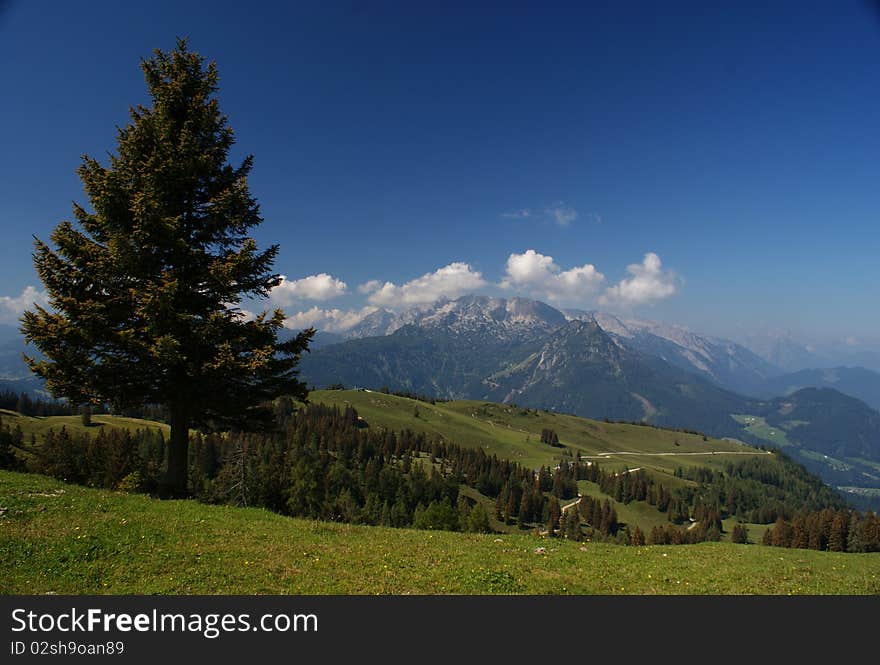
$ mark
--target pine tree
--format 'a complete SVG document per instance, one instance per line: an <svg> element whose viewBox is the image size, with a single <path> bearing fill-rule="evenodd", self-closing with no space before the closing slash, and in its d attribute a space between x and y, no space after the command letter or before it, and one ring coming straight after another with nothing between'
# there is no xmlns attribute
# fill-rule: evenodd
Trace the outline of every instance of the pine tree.
<svg viewBox="0 0 880 665"><path fill-rule="evenodd" d="M262 222L257 202L250 196L247 179L254 160L249 155L237 169L226 162L235 137L217 103L217 67L190 50L183 39L172 52L157 51L141 64L153 105L130 109L131 123L117 132L117 152L106 167L86 156L78 170L93 211L74 204L74 215L79 227L65 220L50 235L57 249L36 238L35 267L50 296L51 311L38 306L22 315L22 333L46 356L46 360L27 359L32 370L45 380L50 392L75 404L109 402L116 411L149 403L166 405L171 428L166 484L169 493L178 496L186 494L189 428L249 428L270 423L272 412L264 405L281 393L306 398L306 386L297 380L295 367L313 335L311 328L282 344L277 341L285 317L280 308L247 321L238 309L243 297L265 297L281 278L271 271L278 245L260 251L248 231Z"/></svg>
<svg viewBox="0 0 880 665"><path fill-rule="evenodd" d="M731 542L735 543L744 544L749 542L748 537L748 531L746 526L741 523L734 524L731 534Z"/></svg>
<svg viewBox="0 0 880 665"><path fill-rule="evenodd" d="M835 515L832 522L828 544L828 549L832 551L836 551L840 552L847 551L848 539L849 516L843 511L839 511Z"/></svg>
<svg viewBox="0 0 880 665"><path fill-rule="evenodd" d="M852 553L864 551L863 544L861 538L861 526L858 514L855 510L851 515L848 527L847 551Z"/></svg>
<svg viewBox="0 0 880 665"><path fill-rule="evenodd" d="M646 544L645 536L642 530L636 525L631 533L630 540L630 544L634 546L642 546Z"/></svg>
<svg viewBox="0 0 880 665"><path fill-rule="evenodd" d="M490 533L492 530L489 521L489 516L482 504L478 502L472 508L468 517L467 524L468 531L479 533Z"/></svg>
<svg viewBox="0 0 880 665"><path fill-rule="evenodd" d="M560 520L562 513L560 504L557 498L553 497L548 502L548 510L547 529L550 535L554 535L555 530L559 528L560 524ZM576 511L576 506L567 512Z"/></svg>

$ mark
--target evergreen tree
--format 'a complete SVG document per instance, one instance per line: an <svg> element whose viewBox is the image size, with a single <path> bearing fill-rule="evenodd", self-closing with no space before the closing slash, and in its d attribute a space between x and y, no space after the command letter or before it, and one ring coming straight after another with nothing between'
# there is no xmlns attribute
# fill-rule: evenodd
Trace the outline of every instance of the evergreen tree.
<svg viewBox="0 0 880 665"><path fill-rule="evenodd" d="M490 533L492 530L489 521L489 516L482 504L478 501L472 508L466 522L467 530L471 532L482 533Z"/></svg>
<svg viewBox="0 0 880 665"><path fill-rule="evenodd" d="M847 551L848 539L849 516L843 511L838 511L835 515L832 522L828 544L828 549L832 551L836 551L840 552Z"/></svg>
<svg viewBox="0 0 880 665"><path fill-rule="evenodd" d="M583 531L581 527L580 518L578 512L575 510L571 509L565 512L563 519L563 527L564 535L568 540L578 541L583 538Z"/></svg>
<svg viewBox="0 0 880 665"><path fill-rule="evenodd" d="M23 467L23 463L18 459L13 450L13 436L8 427L4 427L0 421L0 469L18 470Z"/></svg>
<svg viewBox="0 0 880 665"><path fill-rule="evenodd" d="M630 540L630 544L634 546L641 546L646 544L645 536L642 530L636 525L631 533Z"/></svg>
<svg viewBox="0 0 880 665"><path fill-rule="evenodd" d="M296 363L313 335L311 328L282 344L276 339L285 317L280 308L247 321L237 308L244 296L265 297L282 279L270 270L279 249L276 245L260 251L248 231L262 222L258 204L249 193L247 178L254 162L249 155L237 169L226 162L235 137L216 100L217 68L189 49L184 39L170 52L159 51L141 64L153 105L131 108L131 123L117 132L117 152L106 166L87 156L78 170L93 211L73 205L79 228L65 220L50 236L57 250L37 238L34 258L36 269L50 296L51 311L38 306L22 316L22 332L47 358L27 361L55 396L67 398L71 403L110 403L116 411L149 403L167 406L171 428L166 487L175 496L186 495L189 429L194 428L246 428L268 423L272 417L266 403L282 393L306 398L306 387L296 379Z"/></svg>
<svg viewBox="0 0 880 665"><path fill-rule="evenodd" d="M748 531L746 526L741 523L734 524L731 534L731 541L734 543L744 544L749 542L748 537Z"/></svg>
<svg viewBox="0 0 880 665"><path fill-rule="evenodd" d="M847 551L852 553L864 551L861 536L860 521L857 514L854 510L850 518L850 522L848 528Z"/></svg>
<svg viewBox="0 0 880 665"><path fill-rule="evenodd" d="M560 526L560 520L562 513L560 504L557 498L553 496L548 503L548 510L547 529L550 535L554 535L554 533ZM576 514L576 507L569 509L568 513L574 511Z"/></svg>

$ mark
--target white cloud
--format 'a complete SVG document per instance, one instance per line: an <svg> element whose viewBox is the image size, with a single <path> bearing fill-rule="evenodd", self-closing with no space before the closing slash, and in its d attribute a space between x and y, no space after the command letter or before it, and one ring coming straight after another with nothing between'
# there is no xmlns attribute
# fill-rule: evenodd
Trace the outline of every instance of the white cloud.
<svg viewBox="0 0 880 665"><path fill-rule="evenodd" d="M325 273L309 276L296 280L288 280L286 276L281 276L282 282L270 292L270 297L273 302L282 306L288 306L299 300L312 300L323 301L344 295L347 291L347 286L345 282Z"/></svg>
<svg viewBox="0 0 880 665"><path fill-rule="evenodd" d="M286 318L284 324L287 329L304 329L310 327L330 332L342 332L348 330L358 324L367 316L377 311L378 307L366 306L359 310L321 309L316 306L308 310L296 313Z"/></svg>
<svg viewBox="0 0 880 665"><path fill-rule="evenodd" d="M33 286L29 285L23 289L22 293L18 296L0 296L0 323L7 324L16 324L19 318L24 311L31 308L34 304L38 304L44 307L48 307L48 293L45 291L39 291Z"/></svg>
<svg viewBox="0 0 880 665"><path fill-rule="evenodd" d="M584 304L595 292L606 278L591 264L586 264L563 271L553 258L530 249L521 254L511 254L507 260L506 275L500 284L503 288L521 290L534 297L545 299L555 303L576 304Z"/></svg>
<svg viewBox="0 0 880 665"><path fill-rule="evenodd" d="M378 290L383 286L383 282L379 280L371 280L367 282L358 286L357 291L363 294L368 294Z"/></svg>
<svg viewBox="0 0 880 665"><path fill-rule="evenodd" d="M554 206L549 207L545 212L560 226L569 226L571 222L576 220L579 216L577 211L573 207L560 203L559 203Z"/></svg>
<svg viewBox="0 0 880 665"><path fill-rule="evenodd" d="M631 264L626 269L633 277L624 279L607 289L600 299L601 304L628 307L640 305L651 304L671 296L676 292L676 279L674 273L663 270L661 260L657 254L650 252L645 255L642 264Z"/></svg>
<svg viewBox="0 0 880 665"><path fill-rule="evenodd" d="M371 304L391 307L408 306L432 303L442 297L453 299L487 285L480 272L476 271L466 262L454 262L431 273L427 273L418 278L399 286L391 282L382 283L377 280L372 280L360 286L358 291L369 293L368 300Z"/></svg>

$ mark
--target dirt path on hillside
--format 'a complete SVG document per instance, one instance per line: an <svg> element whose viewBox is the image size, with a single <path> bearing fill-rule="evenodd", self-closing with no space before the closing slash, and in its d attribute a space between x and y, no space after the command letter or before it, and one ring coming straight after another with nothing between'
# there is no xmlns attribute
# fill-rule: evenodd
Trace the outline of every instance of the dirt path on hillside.
<svg viewBox="0 0 880 665"><path fill-rule="evenodd" d="M578 495L578 499L574 501L573 502L561 507L561 511L563 515L566 511L574 506L578 505L581 501L582 496Z"/></svg>
<svg viewBox="0 0 880 665"><path fill-rule="evenodd" d="M614 455L649 456L694 456L717 455L758 455L763 454L770 455L773 451L720 451L698 452L657 452L653 453L633 451L616 451L614 452L601 453L596 455L581 455L580 459L606 459Z"/></svg>

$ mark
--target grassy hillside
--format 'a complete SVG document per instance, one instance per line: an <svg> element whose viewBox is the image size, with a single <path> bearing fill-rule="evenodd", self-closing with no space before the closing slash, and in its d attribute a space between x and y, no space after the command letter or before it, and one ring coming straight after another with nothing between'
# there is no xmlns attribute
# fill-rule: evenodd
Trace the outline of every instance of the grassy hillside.
<svg viewBox="0 0 880 665"><path fill-rule="evenodd" d="M759 458L775 468L777 461L767 453L735 441L705 438L701 435L660 429L648 426L603 422L550 412L476 401L459 401L432 403L371 391L346 390L342 391L314 391L310 397L313 402L342 408L353 405L364 420L365 433L385 428L395 430L408 429L438 437L466 448L478 448L502 458L514 460L530 469L545 465L552 467L562 460L571 460L576 454L585 460L598 462L601 469L612 473L640 469L670 491L685 487L699 489L697 480L675 475L678 467L701 467L720 470L728 463ZM73 433L97 434L103 428L158 429L167 433L167 426L151 421L110 416L95 416L91 427L84 427L77 416L29 417L4 410L1 414L5 426L22 428L26 447L31 435L40 443L49 430L65 427ZM581 481L578 490L584 495L611 500L620 522L630 528L639 527L645 532L668 523L666 509L616 496L606 485L604 493L596 483ZM470 500L481 503L490 517L490 525L495 531L520 532L521 526L496 520L496 495L482 495L473 487L462 485L460 489ZM92 473L81 475L69 470L61 473L32 464L28 469L67 479L110 487ZM541 442L541 431L547 429L556 431L563 448L553 447ZM752 538L756 541L764 530L752 530ZM721 538L730 539L729 528Z"/></svg>
<svg viewBox="0 0 880 665"><path fill-rule="evenodd" d="M441 436L459 445L484 449L488 454L515 460L528 467L555 464L562 458L563 450L543 444L540 439L542 429L549 428L557 432L561 444L589 459L600 460L605 469L642 467L667 475L672 474L677 467L706 466L717 468L730 461L742 459L742 455L763 455L767 453L738 442L710 438L646 426L610 423L550 412L478 401L458 401L431 403L370 391L343 390L339 391L315 391L310 394L310 401L343 407L352 405L371 427L384 427L397 430L405 428Z"/></svg>
<svg viewBox="0 0 880 665"><path fill-rule="evenodd" d="M262 510L209 506L187 501L157 501L143 496L88 489L34 475L0 472L0 589L1 593L273 594L346 593L350 594L503 593L567 594L880 594L880 554L843 554L714 543L686 546L626 547L542 539L525 535L487 536L320 523L282 517Z"/></svg>
<svg viewBox="0 0 880 665"><path fill-rule="evenodd" d="M41 443L45 434L51 429L58 430L64 427L72 433L88 433L95 436L104 427L127 429L134 431L140 429L161 429L167 436L169 432L169 426L158 422L120 416L104 415L93 415L91 420L92 424L87 427L82 424L82 418L78 416L57 416L35 417L23 415L13 411L0 409L0 418L3 424L13 429L17 426L21 428L24 435L25 444L29 443L32 434L35 436L37 443Z"/></svg>

